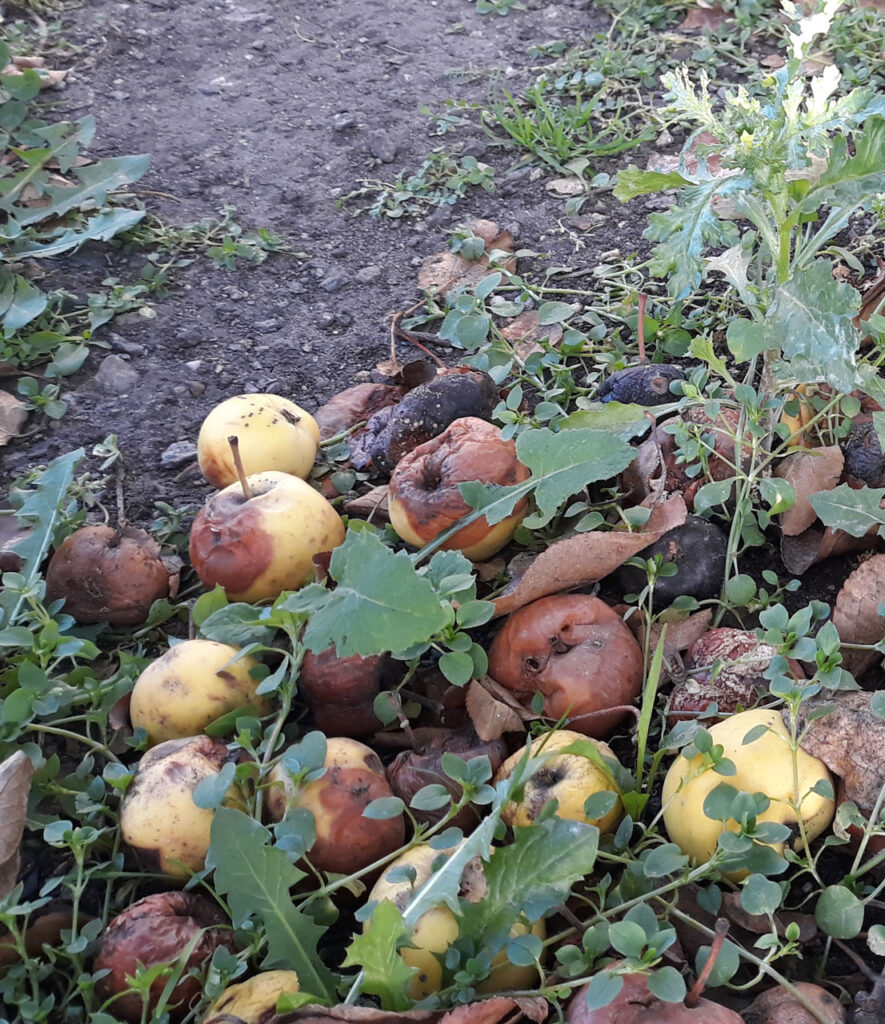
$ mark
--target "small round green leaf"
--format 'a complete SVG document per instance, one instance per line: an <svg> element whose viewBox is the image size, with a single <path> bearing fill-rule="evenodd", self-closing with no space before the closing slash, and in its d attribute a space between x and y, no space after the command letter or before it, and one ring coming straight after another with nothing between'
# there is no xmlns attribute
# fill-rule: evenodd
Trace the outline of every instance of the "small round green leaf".
<svg viewBox="0 0 885 1024"><path fill-rule="evenodd" d="M864 903L844 885L830 885L823 890L815 909L815 918L822 931L835 938L849 939L858 935L862 929L864 918Z"/></svg>

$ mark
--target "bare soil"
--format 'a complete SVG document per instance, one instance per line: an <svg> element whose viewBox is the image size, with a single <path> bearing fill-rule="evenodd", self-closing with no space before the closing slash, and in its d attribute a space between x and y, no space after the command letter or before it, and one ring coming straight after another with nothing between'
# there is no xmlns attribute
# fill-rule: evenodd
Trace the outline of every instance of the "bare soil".
<svg viewBox="0 0 885 1024"><path fill-rule="evenodd" d="M336 209L335 200L368 176L392 180L400 169L416 170L433 147L453 141L431 135L420 105L440 110L447 99L486 102L494 80L526 81L529 44L604 30L609 15L584 0L533 0L504 17L478 14L469 0L423 0L419 5L384 0L201 0L92 1L67 13L64 36L80 47L59 106L66 117L96 117L95 156L151 153L150 173L138 184L146 207L172 224L191 223L232 203L244 228L270 227L309 258L274 254L263 265L224 270L204 258L180 274L171 296L156 303L156 319L125 313L97 335L138 374L128 387L95 375L107 352L97 348L66 390L69 412L57 422L39 424L4 453L8 478L73 448L116 433L128 467L127 510L132 521L147 520L157 499L176 505L200 502L207 490L197 475L160 467L160 455L172 441L194 441L202 418L220 399L246 391L278 391L312 411L335 392L369 376L389 350L388 315L417 301L417 270L425 257L446 247L446 230L472 216L489 217L514 232L520 245L548 255L533 262L593 269L599 252L640 248L646 211L622 208L609 194L588 202L581 214L597 214L602 226L589 232L564 221L564 199L546 194L543 180L526 165L512 170L514 153L488 149L485 136L457 134L467 152L497 167L495 193L479 192L418 222L378 221ZM47 283L85 295L107 275L132 280L143 261L104 246L58 260Z"/></svg>

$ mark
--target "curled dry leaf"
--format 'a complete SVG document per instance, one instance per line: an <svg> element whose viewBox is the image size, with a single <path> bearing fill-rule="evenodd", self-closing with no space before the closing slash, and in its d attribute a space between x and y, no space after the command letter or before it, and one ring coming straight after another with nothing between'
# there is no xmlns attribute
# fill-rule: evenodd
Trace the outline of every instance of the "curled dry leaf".
<svg viewBox="0 0 885 1024"><path fill-rule="evenodd" d="M879 554L869 558L849 575L838 594L833 611L832 620L843 643L854 644L876 644L885 637L885 618L879 614L878 609L885 591L885 555ZM843 666L858 677L882 657L878 652L844 650L843 655Z"/></svg>
<svg viewBox="0 0 885 1024"><path fill-rule="evenodd" d="M683 155L677 154L653 153L649 155L646 165L647 170L668 173L680 170L680 166L683 160L685 168L689 175L696 175L699 165L697 151L698 147L708 147L718 145L720 140L710 132L702 131L693 139L687 151ZM707 172L714 177L724 173L721 162L721 157L718 153L706 151L704 155Z"/></svg>
<svg viewBox="0 0 885 1024"><path fill-rule="evenodd" d="M339 1021L345 1024L519 1024L528 1020L538 1024L547 1018L549 1010L546 1000L540 997L518 998L496 996L486 1000L467 1004L448 1011L438 1010L386 1011L366 1006L340 1006L328 1007L309 1005L288 1013L277 1014L268 1020L268 1024L334 1024Z"/></svg>
<svg viewBox="0 0 885 1024"><path fill-rule="evenodd" d="M679 31L686 31L705 30L714 31L722 27L730 18L729 13L717 5L712 7L700 6L691 8L682 22L679 26Z"/></svg>
<svg viewBox="0 0 885 1024"><path fill-rule="evenodd" d="M486 254L477 260L468 260L453 252L446 251L430 256L425 260L418 277L419 288L431 290L440 295L446 295L456 288L474 286L487 275L489 264L488 254L494 249L513 252L514 239L509 232L500 231L496 222L485 220L472 220L466 226L485 242ZM513 257L506 262L505 266L508 271L515 271L516 261Z"/></svg>
<svg viewBox="0 0 885 1024"><path fill-rule="evenodd" d="M466 707L475 730L480 739L487 742L497 740L507 732L525 732L526 711L513 699L511 694L492 680L472 680L466 694ZM498 692L493 695L492 684Z"/></svg>
<svg viewBox="0 0 885 1024"><path fill-rule="evenodd" d="M539 598L585 585L605 577L628 559L670 530L684 523L687 513L685 503L681 495L677 494L655 506L645 526L639 531L631 533L617 531L586 533L557 542L536 557L519 579L513 582L503 594L495 600L495 616L505 615Z"/></svg>
<svg viewBox="0 0 885 1024"><path fill-rule="evenodd" d="M10 892L16 883L19 865L19 850L26 818L28 797L34 769L30 759L21 751L17 751L0 764L0 898Z"/></svg>
<svg viewBox="0 0 885 1024"><path fill-rule="evenodd" d="M4 446L12 439L21 435L23 426L27 419L28 411L26 405L7 392L0 390L0 447Z"/></svg>
<svg viewBox="0 0 885 1024"><path fill-rule="evenodd" d="M650 650L656 650L665 625L663 662L660 683L669 681L678 654L687 649L704 635L709 630L713 614L711 609L705 609L683 618L669 618L680 613L667 610L652 626ZM640 645L644 647L647 619L644 610L633 608L631 615L624 620L635 636ZM614 610L623 615L629 610L629 606L619 604Z"/></svg>
<svg viewBox="0 0 885 1024"><path fill-rule="evenodd" d="M377 524L389 523L388 496L388 485L379 485L365 493L345 502L344 509L348 515L364 519Z"/></svg>
<svg viewBox="0 0 885 1024"><path fill-rule="evenodd" d="M812 565L833 556L852 554L876 547L879 526L875 524L867 535L860 537L853 537L843 531L824 528L819 524L815 524L797 536L782 535L780 542L780 552L782 560L789 572L795 575L801 575Z"/></svg>
<svg viewBox="0 0 885 1024"><path fill-rule="evenodd" d="M806 752L823 761L832 772L843 780L847 799L854 801L861 808L872 808L885 781L885 721L871 709L872 693L860 691L834 693L802 702L799 718L799 726L804 735L801 745ZM808 722L809 713L825 708L830 709L828 714Z"/></svg>
<svg viewBox="0 0 885 1024"><path fill-rule="evenodd" d="M795 452L783 459L774 471L774 475L788 482L796 492L796 500L792 507L783 512L780 517L780 523L783 534L787 536L799 536L817 520L817 515L809 500L810 495L837 487L844 467L844 456L840 447L834 445L815 449L810 452Z"/></svg>
<svg viewBox="0 0 885 1024"><path fill-rule="evenodd" d="M501 332L502 336L514 344L515 353L520 359L524 360L534 352L544 351L538 343L538 339L545 339L554 347L558 345L563 335L563 330L561 324L539 325L538 320L538 314L536 310L527 310L511 321Z"/></svg>

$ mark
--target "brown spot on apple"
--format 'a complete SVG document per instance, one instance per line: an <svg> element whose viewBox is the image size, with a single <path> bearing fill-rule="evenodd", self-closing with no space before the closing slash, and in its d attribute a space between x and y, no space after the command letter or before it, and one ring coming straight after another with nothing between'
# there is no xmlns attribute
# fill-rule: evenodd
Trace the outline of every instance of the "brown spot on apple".
<svg viewBox="0 0 885 1024"><path fill-rule="evenodd" d="M266 571L272 561L274 544L273 539L261 526L262 515L259 509L232 493L223 492L209 501L196 518L190 535L190 556L192 564L199 567L198 572L203 583L209 588L219 585L234 593L244 592ZM264 492L256 488L256 495Z"/></svg>

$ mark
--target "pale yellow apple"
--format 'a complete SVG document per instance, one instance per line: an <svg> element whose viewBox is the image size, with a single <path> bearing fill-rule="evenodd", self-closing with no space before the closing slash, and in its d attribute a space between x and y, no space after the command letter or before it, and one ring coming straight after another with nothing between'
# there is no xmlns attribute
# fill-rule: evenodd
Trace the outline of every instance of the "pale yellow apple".
<svg viewBox="0 0 885 1024"><path fill-rule="evenodd" d="M205 478L217 488L225 487L238 479L229 439L232 435L238 437L240 454L246 475L268 471L280 471L306 479L314 464L320 440L320 429L313 417L294 402L278 394L241 394L223 401L210 412L201 426L197 444L199 467Z"/></svg>
<svg viewBox="0 0 885 1024"><path fill-rule="evenodd" d="M146 729L150 746L169 739L193 736L202 732L208 724L230 711L242 706L260 717L270 712L270 702L255 693L260 681L250 674L257 664L254 658L245 656L233 661L239 651L237 647L205 639L192 639L171 648L145 668L137 680L131 694L130 715L132 726Z"/></svg>
<svg viewBox="0 0 885 1024"><path fill-rule="evenodd" d="M591 744L603 759L617 760L611 748L605 743L570 730L559 730L536 738L531 745L531 758L543 758L543 762L525 778L523 798L517 802L509 802L502 811L502 820L513 826L527 826L532 824L550 800L557 799L558 805L556 813L558 817L594 825L603 833L610 831L620 819L623 809L619 795L610 811L599 818L589 819L584 810L587 799L597 793L607 791L617 794L617 788L610 773L592 758L579 753L556 754L556 752L574 743ZM521 749L512 755L501 765L495 777L496 783L509 777L525 754Z"/></svg>
<svg viewBox="0 0 885 1024"><path fill-rule="evenodd" d="M423 1000L442 987L442 956L459 936L458 918L444 903L423 913L412 928L409 940L413 948L403 947L398 952L405 964L417 969L411 980L408 994L414 1001ZM369 902L389 900L403 913L416 893L433 874L434 864L443 864L456 848L441 851L425 845L413 847L391 863L369 893ZM535 966L522 967L512 964L503 949L493 958L489 977L475 986L478 994L489 994L506 990L536 987L540 980ZM480 870L473 871L470 863L462 876L462 895L472 902L481 902L485 880ZM387 875L396 867L412 867L415 873L414 881L388 881ZM531 924L531 933L543 940L546 936L546 926L543 919ZM525 935L530 929L524 924L517 923L511 931L511 936ZM370 917L364 924L364 929L371 927Z"/></svg>
<svg viewBox="0 0 885 1024"><path fill-rule="evenodd" d="M297 973L291 970L273 970L261 972L243 982L229 985L212 1005L201 1024L226 1024L234 1020L246 1024L261 1024L273 1016L280 996L284 994L293 994L299 991L300 985Z"/></svg>
<svg viewBox="0 0 885 1024"><path fill-rule="evenodd" d="M328 738L324 765L326 770L321 777L297 785L280 762L269 773L266 805L270 816L279 821L289 808L302 808L313 812L317 840L306 854L310 862L321 871L351 874L393 853L405 842L405 826L402 816L384 819L362 817L363 809L374 799L393 797L380 757L369 747L352 738Z"/></svg>
<svg viewBox="0 0 885 1024"><path fill-rule="evenodd" d="M232 484L209 499L195 519L190 536L190 560L199 577L207 587L222 586L230 600L252 602L276 598L282 591L296 589L315 579L315 570L312 560L315 555L332 549L344 541L345 529L342 520L331 504L303 479L281 472L265 472L248 477L246 481L252 496L246 498L240 483Z"/></svg>
<svg viewBox="0 0 885 1024"><path fill-rule="evenodd" d="M166 741L157 745L143 755L121 805L120 824L123 840L134 850L145 867L168 875L186 877L203 869L209 845L214 809L197 807L192 795L199 783L219 773L231 756L225 744L203 735ZM238 788L234 783L227 792L223 805L245 810L246 805Z"/></svg>
<svg viewBox="0 0 885 1024"><path fill-rule="evenodd" d="M737 831L739 827L736 821L720 822L704 815L703 804L709 793L722 782L751 794L764 793L771 802L769 808L756 819L761 822L775 822L792 826L800 821L793 804L797 804L807 838L813 839L826 829L835 814L835 801L812 791L816 783L824 781L832 784L832 778L824 763L800 749L797 753L798 790L794 788L793 755L788 731L779 712L771 709L756 709L735 714L708 729L714 744L722 744L724 757L734 762L737 770L734 776L722 776L711 770L703 771L703 754L689 759L680 755L670 767L663 786L664 821L669 837L696 863L706 862L716 851L718 838L724 830ZM744 744L744 738L755 726L766 725L768 730L752 743ZM778 853L783 853L784 843L771 844ZM738 872L733 877L743 877L747 872Z"/></svg>

